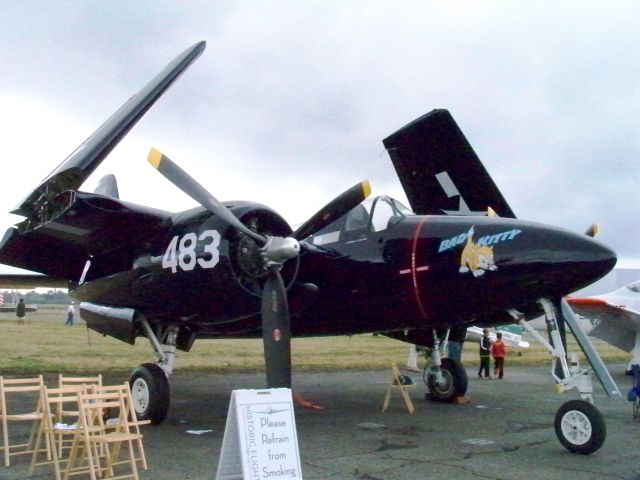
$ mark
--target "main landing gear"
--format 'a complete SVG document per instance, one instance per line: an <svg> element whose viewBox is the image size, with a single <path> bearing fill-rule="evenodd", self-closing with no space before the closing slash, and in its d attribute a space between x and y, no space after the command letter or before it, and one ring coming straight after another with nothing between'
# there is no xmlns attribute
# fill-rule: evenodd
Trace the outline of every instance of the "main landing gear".
<svg viewBox="0 0 640 480"><path fill-rule="evenodd" d="M455 398L465 395L468 385L468 380L466 372L460 363L450 358L441 358L440 347L440 341L435 330L433 332L433 347L428 352L430 359L430 365L424 371L423 377L429 391L425 395L426 399L438 402L451 402Z"/></svg>
<svg viewBox="0 0 640 480"><path fill-rule="evenodd" d="M176 343L179 327L175 326L166 327L156 335L145 318L141 320L146 333L158 358L158 364L145 363L135 368L128 379L131 388L133 404L138 420L148 420L153 424L158 424L166 418L170 403L170 388L168 379L172 372L175 364L175 357Z"/></svg>
<svg viewBox="0 0 640 480"><path fill-rule="evenodd" d="M163 421L167 415L170 402L170 388L167 376L164 370L156 364L150 363L145 363L135 368L131 374L129 379L132 395L133 403L138 420L150 420L152 424L157 424Z"/></svg>
<svg viewBox="0 0 640 480"><path fill-rule="evenodd" d="M556 307L547 299L539 299L539 303L544 310L549 337L549 343L524 320L523 315L515 311L508 312L518 321L520 325L537 339L549 351L553 358L551 372L560 392L576 388L582 399L568 401L559 408L555 416L554 424L556 436L564 447L573 453L590 454L598 450L604 443L606 436L606 426L603 416L593 404L593 388L590 370L581 368L576 354L572 354L570 366L567 361L564 345L564 323L559 323L556 317ZM591 343L576 324L570 308L563 299L560 308L562 317L559 322L566 321L599 378L609 396L619 396L620 393Z"/></svg>

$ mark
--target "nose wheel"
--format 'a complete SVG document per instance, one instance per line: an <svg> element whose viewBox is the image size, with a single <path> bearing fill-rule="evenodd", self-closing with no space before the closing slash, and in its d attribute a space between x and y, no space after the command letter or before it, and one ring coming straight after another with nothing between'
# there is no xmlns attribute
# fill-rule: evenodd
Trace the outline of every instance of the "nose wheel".
<svg viewBox="0 0 640 480"><path fill-rule="evenodd" d="M593 405L586 401L582 400L572 400L562 405L556 414L554 424L556 435L565 448L572 452L586 455L594 452L602 446L606 437L606 427L605 422L601 414Z"/></svg>

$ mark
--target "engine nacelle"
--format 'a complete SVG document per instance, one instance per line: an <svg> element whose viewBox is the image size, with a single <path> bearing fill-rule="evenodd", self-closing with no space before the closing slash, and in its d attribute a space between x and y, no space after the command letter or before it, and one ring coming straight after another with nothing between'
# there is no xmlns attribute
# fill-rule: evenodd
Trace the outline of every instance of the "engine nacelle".
<svg viewBox="0 0 640 480"><path fill-rule="evenodd" d="M256 244L256 240L241 233L231 227L226 229L225 235L229 241L229 249L228 253L232 272L239 284L250 293L257 296L261 295L265 276L267 272L263 267L263 259L260 253L260 247ZM247 227L265 236L287 237L292 234L292 229L282 217L269 207L253 202L235 202L229 208L240 220ZM281 272L285 285L290 286L295 279L300 259L296 256L284 262Z"/></svg>

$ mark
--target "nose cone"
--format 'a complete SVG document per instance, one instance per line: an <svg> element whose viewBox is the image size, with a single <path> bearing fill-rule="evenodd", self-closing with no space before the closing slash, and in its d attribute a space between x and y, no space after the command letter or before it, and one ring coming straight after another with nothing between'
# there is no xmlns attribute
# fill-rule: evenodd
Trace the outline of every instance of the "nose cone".
<svg viewBox="0 0 640 480"><path fill-rule="evenodd" d="M399 263L398 271L412 280L411 286L420 290L420 306L428 306L434 316L463 317L479 316L479 312L492 312L507 308L526 309L541 297L555 299L561 298L594 282L609 272L616 264L616 254L608 247L588 236L542 224L498 217L453 217L431 216L416 218L415 222L402 222L408 232L412 232L412 240L387 245L385 254L391 258L394 254L391 247L395 246L400 253L395 256L404 260ZM421 234L421 251L416 248L416 235ZM451 300L458 297L465 299L460 301ZM412 246L415 250L409 251L406 246Z"/></svg>
<svg viewBox="0 0 640 480"><path fill-rule="evenodd" d="M505 263L514 267L511 272L516 278L527 277L532 281L528 286L543 296L563 296L585 287L607 274L616 264L616 255L610 248L588 236L545 225L530 223L521 224L520 244L509 246L518 250L507 256L509 258Z"/></svg>
<svg viewBox="0 0 640 480"><path fill-rule="evenodd" d="M557 278L569 288L571 292L581 289L601 278L612 270L618 258L612 249L598 241L588 236L570 232L556 231L553 235L553 255L557 266L556 271Z"/></svg>
<svg viewBox="0 0 640 480"><path fill-rule="evenodd" d="M616 264L616 255L610 248L588 236L548 225L509 219L487 219L484 225L474 219L474 243L490 247L489 259L492 255L496 266L487 268L485 274L477 277L485 281L492 279L492 296L502 296L513 301L534 298L560 298L587 286L606 275Z"/></svg>

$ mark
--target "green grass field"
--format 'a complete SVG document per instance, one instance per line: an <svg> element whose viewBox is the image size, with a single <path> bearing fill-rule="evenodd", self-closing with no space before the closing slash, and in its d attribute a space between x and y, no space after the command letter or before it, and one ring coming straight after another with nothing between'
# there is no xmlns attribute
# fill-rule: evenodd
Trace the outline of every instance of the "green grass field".
<svg viewBox="0 0 640 480"><path fill-rule="evenodd" d="M31 315L24 325L19 325L11 314L0 315L0 373L93 372L97 373L118 370L128 371L140 363L156 361L150 345L146 338L139 338L134 347L109 337L104 337L88 329L81 320L72 327L64 326L64 315L39 312ZM406 363L409 345L383 336L358 335L350 337L328 337L293 339L292 344L293 368L297 370L384 369L392 362L403 368ZM176 369L201 369L230 372L251 371L264 368L262 340L203 340L197 341L190 352L177 352ZM512 350L507 362L522 364L542 364L550 361L550 357L534 339L524 336L533 346L520 350L521 356ZM596 347L606 362L628 361L629 354L594 339ZM467 343L464 348L463 361L466 365L477 365L477 344ZM570 347L575 351L575 345L570 341Z"/></svg>

